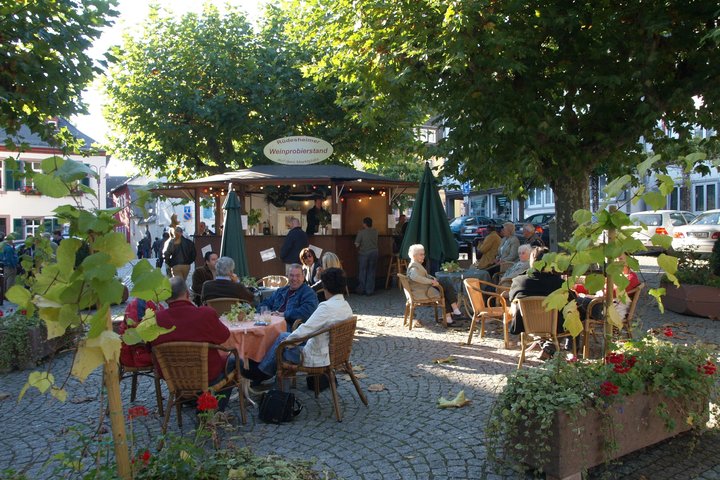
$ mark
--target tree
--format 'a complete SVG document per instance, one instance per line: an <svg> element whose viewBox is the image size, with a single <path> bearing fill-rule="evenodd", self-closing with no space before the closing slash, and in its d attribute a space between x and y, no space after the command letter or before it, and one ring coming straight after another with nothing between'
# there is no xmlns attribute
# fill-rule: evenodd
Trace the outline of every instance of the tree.
<svg viewBox="0 0 720 480"><path fill-rule="evenodd" d="M265 19L256 34L243 13L229 6L223 13L211 5L207 5L201 14L188 14L177 20L155 9L136 38L126 37L123 46L113 51L113 64L104 86L110 99L106 114L114 130L112 141L118 155L132 160L140 167L165 173L172 179L185 179L269 162L262 154L264 145L276 138L291 135L308 135L320 137L332 143L335 151L331 161L349 164L358 158L407 149L412 142L412 133L386 128L384 124L363 122L351 116L351 106L337 103L333 90L304 76L301 66L312 62L314 50L301 48L286 36L283 29L285 21L284 12L268 6Z"/></svg>
<svg viewBox="0 0 720 480"><path fill-rule="evenodd" d="M15 135L23 124L48 141L55 131L46 122L49 117L66 117L86 111L80 100L82 90L100 70L85 51L100 36L102 27L112 24L110 19L118 13L113 10L117 0L89 0L41 1L19 0L1 3L0 11L0 125L8 134Z"/></svg>
<svg viewBox="0 0 720 480"><path fill-rule="evenodd" d="M567 238L573 227L572 211L589 206L588 176L600 164L611 177L623 173L645 156L638 143L641 135L650 140L658 138L660 119L680 134L680 140L687 138L693 124L718 129L719 91L712 86L720 73L716 37L709 36L717 26L716 2L670 0L662 3L549 1L483 0L456 2L379 2L375 0L295 0L284 5L295 19L289 27L300 40L321 45L323 55L306 68L318 79L341 78L338 95L360 95L370 107L358 113L372 119L375 113L370 100L378 98L406 112L428 103L442 118L450 133L441 145L448 159L444 172L479 186L502 185L512 191L529 176L537 176L553 188L556 199L558 226L562 238ZM705 100L696 108L696 98Z"/></svg>

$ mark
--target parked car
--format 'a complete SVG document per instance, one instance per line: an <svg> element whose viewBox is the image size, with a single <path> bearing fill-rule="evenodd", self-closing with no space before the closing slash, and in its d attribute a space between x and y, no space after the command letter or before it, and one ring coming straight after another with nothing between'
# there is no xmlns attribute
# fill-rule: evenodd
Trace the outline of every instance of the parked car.
<svg viewBox="0 0 720 480"><path fill-rule="evenodd" d="M651 237L656 234L665 235L672 237L677 227L688 224L697 216L691 212L676 210L655 210L632 213L629 217L633 224L641 228L641 230L633 234L633 237L641 241L645 247L652 251L661 251L663 247L654 246L651 241Z"/></svg>
<svg viewBox="0 0 720 480"><path fill-rule="evenodd" d="M466 227L476 227L480 224L485 223L489 218L482 216L459 216L461 217L456 217L450 220L450 228L453 234L458 241L460 241L460 237Z"/></svg>
<svg viewBox="0 0 720 480"><path fill-rule="evenodd" d="M460 242L467 246L475 246L485 238L490 232L492 228L496 228L503 223L504 220L500 219L493 219L486 217L477 217L481 219L478 225L466 226L460 236Z"/></svg>
<svg viewBox="0 0 720 480"><path fill-rule="evenodd" d="M715 242L720 236L720 209L709 210L697 216L690 224L676 227L673 234L672 246L674 250L692 249L699 253L706 254L710 254Z"/></svg>
<svg viewBox="0 0 720 480"><path fill-rule="evenodd" d="M536 232L546 246L549 246L549 221L555 217L555 213L551 212L549 213L539 213L528 216L523 221L516 224L516 234L520 239L522 244L523 237L522 232L523 225L529 223L535 226Z"/></svg>

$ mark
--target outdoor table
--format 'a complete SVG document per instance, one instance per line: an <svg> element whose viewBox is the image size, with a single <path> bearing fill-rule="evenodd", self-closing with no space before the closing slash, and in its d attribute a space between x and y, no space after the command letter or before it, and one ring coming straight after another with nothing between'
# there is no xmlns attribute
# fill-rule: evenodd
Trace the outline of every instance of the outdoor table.
<svg viewBox="0 0 720 480"><path fill-rule="evenodd" d="M439 271L435 273L435 276L438 280L443 279L449 280L453 285L456 291L458 299L458 304L462 306L468 316L472 315L471 309L465 291L463 284L463 280L466 278L474 278L490 282L491 278L489 274L486 270L472 269L467 269L454 272L449 272Z"/></svg>
<svg viewBox="0 0 720 480"><path fill-rule="evenodd" d="M270 316L270 325L255 325L255 321L261 319L257 313L252 321L229 323L225 317L221 317L222 321L227 325L230 331L230 338L222 345L230 347L236 348L245 363L245 368L249 368L249 359L260 362L280 334L287 330L287 324L284 317L278 316Z"/></svg>

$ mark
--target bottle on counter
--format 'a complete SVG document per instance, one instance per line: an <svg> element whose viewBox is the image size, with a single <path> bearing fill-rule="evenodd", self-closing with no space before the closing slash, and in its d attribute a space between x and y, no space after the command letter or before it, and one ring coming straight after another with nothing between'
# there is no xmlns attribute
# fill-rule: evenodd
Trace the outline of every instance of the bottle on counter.
<svg viewBox="0 0 720 480"><path fill-rule="evenodd" d="M267 221L263 222L263 235L270 235L271 233L271 229L269 226Z"/></svg>

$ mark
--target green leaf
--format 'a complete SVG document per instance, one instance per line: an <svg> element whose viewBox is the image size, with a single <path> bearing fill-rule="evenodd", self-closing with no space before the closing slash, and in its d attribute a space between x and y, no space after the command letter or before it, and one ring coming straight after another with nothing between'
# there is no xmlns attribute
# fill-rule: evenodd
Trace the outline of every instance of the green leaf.
<svg viewBox="0 0 720 480"><path fill-rule="evenodd" d="M114 278L117 272L117 268L110 263L110 255L101 252L90 255L84 259L81 265L84 273L84 280L89 281L96 280L107 281Z"/></svg>
<svg viewBox="0 0 720 480"><path fill-rule="evenodd" d="M666 202L666 196L657 191L652 191L644 194L642 197L644 201L648 206L651 210L656 210L660 209L664 207Z"/></svg>
<svg viewBox="0 0 720 480"><path fill-rule="evenodd" d="M607 197L612 198L616 197L621 191L625 190L629 183L631 179L631 175L624 175L616 179L607 184L603 190L606 194Z"/></svg>
<svg viewBox="0 0 720 480"><path fill-rule="evenodd" d="M42 393L44 393L54 385L54 376L48 372L35 371L28 375L28 380L19 393L18 402L21 400L29 388L37 388Z"/></svg>
<svg viewBox="0 0 720 480"><path fill-rule="evenodd" d="M672 243L672 239L669 235L661 234L655 234L650 238L652 245L659 246L667 250L671 248Z"/></svg>
<svg viewBox="0 0 720 480"><path fill-rule="evenodd" d="M70 191L67 185L58 178L52 175L37 173L33 173L33 182L38 191L45 195L55 198L61 198L69 195Z"/></svg>
<svg viewBox="0 0 720 480"><path fill-rule="evenodd" d="M657 154L647 158L647 159L642 162L637 166L638 176L641 178L645 177L648 170L657 162L661 159L661 155Z"/></svg>
<svg viewBox="0 0 720 480"><path fill-rule="evenodd" d="M90 317L90 328L87 335L89 339L98 337L102 332L106 330L107 326L107 318L108 314L109 306L106 304L96 311L97 312Z"/></svg>
<svg viewBox="0 0 720 480"><path fill-rule="evenodd" d="M664 174L658 174L656 178L658 185L660 193L665 196L669 195L674 191L675 187L675 182L673 178L668 175Z"/></svg>
<svg viewBox="0 0 720 480"><path fill-rule="evenodd" d="M589 293L593 294L604 289L605 283L605 277L600 274L591 274L586 276L584 284L586 289Z"/></svg>
<svg viewBox="0 0 720 480"><path fill-rule="evenodd" d="M109 263L113 266L117 268L121 267L134 258L135 254L126 239L125 234L118 232L111 232L103 235L96 240L93 245L94 250L105 253L109 256Z"/></svg>
<svg viewBox="0 0 720 480"><path fill-rule="evenodd" d="M146 312L142 322L135 328L129 330L136 330L143 342L151 342L161 335L175 331L175 326L169 329L158 326L154 310L146 309Z"/></svg>
<svg viewBox="0 0 720 480"><path fill-rule="evenodd" d="M578 209L573 214L573 220L578 224L586 223L592 221L592 213L588 210L582 209Z"/></svg>
<svg viewBox="0 0 720 480"><path fill-rule="evenodd" d="M568 290L565 288L561 288L554 291L543 301L543 305L547 310L554 309L561 311L565 306L568 302Z"/></svg>
<svg viewBox="0 0 720 480"><path fill-rule="evenodd" d="M57 175L65 182L69 183L85 179L87 176L97 178L97 174L87 165L81 162L69 159L58 167Z"/></svg>
<svg viewBox="0 0 720 480"><path fill-rule="evenodd" d="M14 303L23 308L27 308L31 303L31 295L30 291L23 287L19 285L15 285L6 292L6 297L10 302Z"/></svg>
<svg viewBox="0 0 720 480"><path fill-rule="evenodd" d="M57 156L53 156L43 159L41 162L41 169L44 174L51 174L59 169L65 162L64 158Z"/></svg>
<svg viewBox="0 0 720 480"><path fill-rule="evenodd" d="M666 289L664 288L653 288L648 291L648 294L655 298L657 302L659 307L660 313L664 313L664 306L662 302L662 298L666 293Z"/></svg>
<svg viewBox="0 0 720 480"><path fill-rule="evenodd" d="M56 257L59 271L69 273L73 271L75 267L76 254L82 244L82 240L72 237L63 240L57 248Z"/></svg>
<svg viewBox="0 0 720 480"><path fill-rule="evenodd" d="M663 253L659 255L657 261L660 268L664 270L669 280L674 283L675 286L679 287L679 282L675 274L677 271L678 263L678 259L675 257L667 255Z"/></svg>
<svg viewBox="0 0 720 480"><path fill-rule="evenodd" d="M133 283L132 296L146 300L160 301L169 298L171 293L169 279L158 269L146 270L144 266L136 270L134 267L132 277ZM144 262L139 262L136 266L140 265Z"/></svg>

